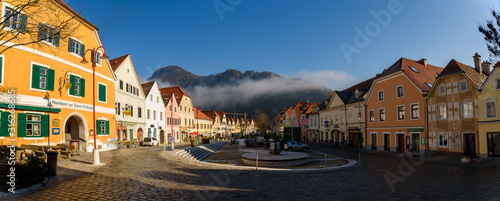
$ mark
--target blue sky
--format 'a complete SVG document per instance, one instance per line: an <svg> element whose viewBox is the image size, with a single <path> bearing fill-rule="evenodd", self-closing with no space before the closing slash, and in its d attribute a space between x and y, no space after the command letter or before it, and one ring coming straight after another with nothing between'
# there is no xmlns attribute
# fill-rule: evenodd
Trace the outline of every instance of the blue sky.
<svg viewBox="0 0 500 201"><path fill-rule="evenodd" d="M221 72L229 68L240 70L270 71L282 75L302 78L322 84L332 89L342 89L358 81L372 77L394 63L401 57L418 60L425 57L430 64L444 67L452 58L473 66L472 56L477 52L484 59L488 59L488 52L482 36L477 30L478 24L485 24L487 19L492 19L490 9L500 10L499 0L442 0L438 1L422 0L333 1L329 0L196 0L130 1L66 0L66 3L99 28L99 33L108 54L112 59L130 53L140 77L147 78L158 68L170 65L178 65L195 74L206 75ZM390 19L383 15L380 23L372 13L390 13ZM352 54L345 54L341 47L351 46ZM364 34L368 40L354 41ZM354 30L361 30L362 35Z"/></svg>

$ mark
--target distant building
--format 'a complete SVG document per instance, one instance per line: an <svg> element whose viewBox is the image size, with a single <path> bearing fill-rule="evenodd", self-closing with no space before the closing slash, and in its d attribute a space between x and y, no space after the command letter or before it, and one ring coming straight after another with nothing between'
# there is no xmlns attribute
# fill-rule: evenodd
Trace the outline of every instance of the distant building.
<svg viewBox="0 0 500 201"><path fill-rule="evenodd" d="M166 138L165 131L165 104L159 89L159 87L156 81L141 84L146 98L145 102L146 112L146 122L147 136L157 138L161 144L165 143Z"/></svg>
<svg viewBox="0 0 500 201"><path fill-rule="evenodd" d="M177 86L175 87L161 88L160 90L161 94L175 94L176 101L179 106L180 112L179 116L180 122L179 126L181 133L181 139L183 142L187 142L189 133L194 132L195 124L195 115L191 98L183 89Z"/></svg>

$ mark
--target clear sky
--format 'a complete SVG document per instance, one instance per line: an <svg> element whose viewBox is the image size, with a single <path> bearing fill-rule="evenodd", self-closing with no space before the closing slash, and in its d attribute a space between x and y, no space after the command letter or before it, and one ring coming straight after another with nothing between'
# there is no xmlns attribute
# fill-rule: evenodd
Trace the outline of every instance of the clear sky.
<svg viewBox="0 0 500 201"><path fill-rule="evenodd" d="M108 54L112 59L130 53L140 78L148 78L158 68L170 65L178 65L195 74L206 75L221 72L229 68L240 70L270 71L281 75L304 78L324 85L332 89L342 89L355 82L372 77L394 63L401 57L417 60L425 57L430 64L444 67L452 58L473 66L472 56L477 52L482 56L483 60L488 59L488 53L483 37L477 30L478 24L485 24L487 19L492 20L491 9L500 10L500 2L496 0L379 0L375 1L293 0L162 0L154 1L106 0L66 0L65 2L84 17L99 28L99 33Z"/></svg>

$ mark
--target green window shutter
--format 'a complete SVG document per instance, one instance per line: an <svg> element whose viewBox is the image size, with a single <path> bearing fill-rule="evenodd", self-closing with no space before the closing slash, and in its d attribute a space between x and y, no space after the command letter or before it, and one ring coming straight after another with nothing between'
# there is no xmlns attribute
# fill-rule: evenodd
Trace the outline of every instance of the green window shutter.
<svg viewBox="0 0 500 201"><path fill-rule="evenodd" d="M45 32L45 27L41 22L38 27L38 39L40 40L44 40L45 38L44 34Z"/></svg>
<svg viewBox="0 0 500 201"><path fill-rule="evenodd" d="M84 57L85 50L85 46L86 45L82 44L80 46L80 56L83 57Z"/></svg>
<svg viewBox="0 0 500 201"><path fill-rule="evenodd" d="M68 50L70 53L71 51L72 53L73 47L74 40L71 38L69 38L68 41Z"/></svg>
<svg viewBox="0 0 500 201"><path fill-rule="evenodd" d="M40 67L36 65L33 65L32 70L32 88L40 89Z"/></svg>
<svg viewBox="0 0 500 201"><path fill-rule="evenodd" d="M41 127L42 137L49 137L50 127L49 121L50 123L49 115L42 115L42 120L41 124L42 128Z"/></svg>
<svg viewBox="0 0 500 201"><path fill-rule="evenodd" d="M19 27L19 31L25 33L23 32L27 32L26 31L28 16L25 14L21 14L21 23Z"/></svg>
<svg viewBox="0 0 500 201"><path fill-rule="evenodd" d="M105 131L106 133L104 134L109 134L109 121L105 121L105 129L106 127Z"/></svg>
<svg viewBox="0 0 500 201"><path fill-rule="evenodd" d="M3 65L1 64L3 64L2 60L3 62L3 58L1 56L0 59L0 84L2 81L2 71Z"/></svg>
<svg viewBox="0 0 500 201"><path fill-rule="evenodd" d="M70 75L70 79L71 87L69 91L70 96L71 95L75 95L75 77L74 75Z"/></svg>
<svg viewBox="0 0 500 201"><path fill-rule="evenodd" d="M26 114L24 113L18 113L18 118L17 116L18 122L17 133L17 137L26 137Z"/></svg>
<svg viewBox="0 0 500 201"><path fill-rule="evenodd" d="M10 137L9 126L9 124L8 117L10 113L8 112L0 112L1 113L0 122L0 136L9 137Z"/></svg>
<svg viewBox="0 0 500 201"><path fill-rule="evenodd" d="M54 84L55 74L55 70L51 69L48 69L48 74L47 85L47 89L51 91L54 91Z"/></svg>
<svg viewBox="0 0 500 201"><path fill-rule="evenodd" d="M81 78L80 79L80 95L81 97L85 97L85 79Z"/></svg>
<svg viewBox="0 0 500 201"><path fill-rule="evenodd" d="M99 84L99 91L98 100L104 102L106 102L106 86L101 84Z"/></svg>
<svg viewBox="0 0 500 201"><path fill-rule="evenodd" d="M100 130L100 124L101 120L96 120L95 124L96 123L95 129L96 127L96 129L95 133L98 134L102 134Z"/></svg>

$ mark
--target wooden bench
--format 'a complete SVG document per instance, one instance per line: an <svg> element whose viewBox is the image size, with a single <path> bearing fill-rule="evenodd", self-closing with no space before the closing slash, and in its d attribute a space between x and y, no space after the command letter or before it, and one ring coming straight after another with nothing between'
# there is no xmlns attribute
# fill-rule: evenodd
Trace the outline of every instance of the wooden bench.
<svg viewBox="0 0 500 201"><path fill-rule="evenodd" d="M40 158L46 161L47 160L47 156L44 147L40 146L30 145L21 145L20 149L22 149L21 155L25 154L24 155L28 158L26 159L30 159L30 157L35 157ZM22 160L22 155L21 158Z"/></svg>
<svg viewBox="0 0 500 201"><path fill-rule="evenodd" d="M65 155L67 159L70 159L71 158L72 150L74 149L74 145L58 144L57 143L57 148L55 148L57 152L58 151L59 152L59 156Z"/></svg>

